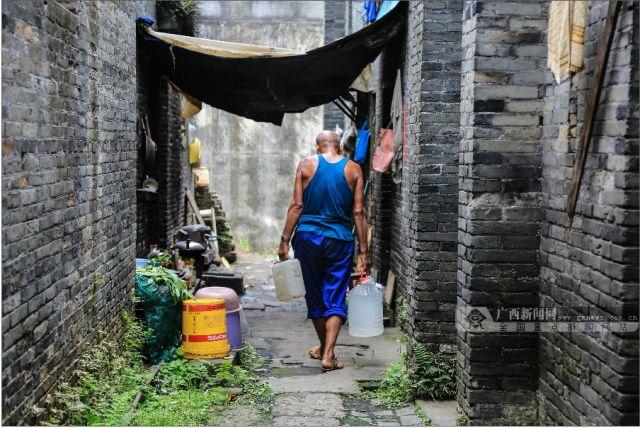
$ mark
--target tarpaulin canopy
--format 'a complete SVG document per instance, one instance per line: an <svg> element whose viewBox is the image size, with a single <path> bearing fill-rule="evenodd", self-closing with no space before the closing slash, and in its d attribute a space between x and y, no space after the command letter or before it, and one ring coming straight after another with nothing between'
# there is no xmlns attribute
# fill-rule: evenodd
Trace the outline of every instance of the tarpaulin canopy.
<svg viewBox="0 0 640 428"><path fill-rule="evenodd" d="M281 125L285 113L295 113L333 101L349 89L367 65L373 62L387 42L400 32L404 22L405 2L401 2L382 18L357 32L322 47L305 52L286 49L217 41L156 32L149 28L148 21L140 19L138 35L142 50L150 57L157 70L168 77L181 91L212 106L253 120Z"/></svg>

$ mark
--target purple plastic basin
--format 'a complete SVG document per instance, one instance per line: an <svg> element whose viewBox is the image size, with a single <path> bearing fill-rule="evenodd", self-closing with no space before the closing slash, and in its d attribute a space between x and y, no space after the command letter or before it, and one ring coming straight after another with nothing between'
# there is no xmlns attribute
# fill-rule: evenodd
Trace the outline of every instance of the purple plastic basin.
<svg viewBox="0 0 640 428"><path fill-rule="evenodd" d="M240 315L241 308L239 308L234 310L226 312L227 335L227 339L230 346L232 350L241 348L243 344Z"/></svg>

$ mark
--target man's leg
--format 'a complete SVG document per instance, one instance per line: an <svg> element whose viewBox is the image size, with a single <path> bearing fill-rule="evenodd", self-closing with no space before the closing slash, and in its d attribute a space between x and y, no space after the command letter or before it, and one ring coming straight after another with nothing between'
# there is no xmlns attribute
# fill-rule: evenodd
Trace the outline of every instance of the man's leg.
<svg viewBox="0 0 640 428"><path fill-rule="evenodd" d="M319 353L323 356L326 345L325 339L326 335L325 318L313 318L312 321L318 337L320 342Z"/></svg>
<svg viewBox="0 0 640 428"><path fill-rule="evenodd" d="M347 315L346 295L349 283L352 268L353 242L350 242L327 238L323 244L325 273L322 286L323 299L326 309L324 313L326 336L322 363L324 367L342 368L340 363L337 367L333 361L335 357L334 349L342 324L346 321Z"/></svg>
<svg viewBox="0 0 640 428"><path fill-rule="evenodd" d="M326 336L322 361L326 364L330 364L335 356L334 351L334 347L338 337L339 333L341 327L343 322L341 318L337 315L333 315L328 317L325 321Z"/></svg>
<svg viewBox="0 0 640 428"><path fill-rule="evenodd" d="M307 232L302 232L295 235L292 243L296 259L299 260L303 277L306 293L305 298L308 310L308 316L312 321L320 342L320 356L324 350L325 335L324 307L322 295L322 279L324 275L324 267L322 263L321 241L322 237L316 236L315 234Z"/></svg>

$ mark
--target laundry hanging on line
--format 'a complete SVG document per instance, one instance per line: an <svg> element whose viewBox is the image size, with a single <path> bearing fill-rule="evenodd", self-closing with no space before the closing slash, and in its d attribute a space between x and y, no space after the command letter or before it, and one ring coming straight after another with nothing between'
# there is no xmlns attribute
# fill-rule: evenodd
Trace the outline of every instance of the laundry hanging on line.
<svg viewBox="0 0 640 428"><path fill-rule="evenodd" d="M309 108L330 102L347 92L368 64L374 61L383 48L403 28L406 5L403 1L382 18L355 33L322 47L306 52L277 48L209 40L152 31L149 18L138 18L138 37L142 52L149 57L157 70L168 77L181 91L209 105L253 120L281 125L285 113L299 113Z"/></svg>

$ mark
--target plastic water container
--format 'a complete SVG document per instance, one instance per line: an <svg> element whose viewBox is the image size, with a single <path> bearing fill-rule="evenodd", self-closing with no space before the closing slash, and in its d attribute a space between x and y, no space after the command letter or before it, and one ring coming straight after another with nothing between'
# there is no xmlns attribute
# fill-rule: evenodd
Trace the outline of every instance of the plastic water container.
<svg viewBox="0 0 640 428"><path fill-rule="evenodd" d="M296 259L291 259L271 265L272 266L272 272L276 288L276 293L279 300L284 301L289 301L295 298L302 297L305 295L305 290L303 277L299 261Z"/></svg>
<svg viewBox="0 0 640 428"><path fill-rule="evenodd" d="M383 292L371 277L367 277L364 281L359 284L349 292L348 299L348 311L349 335L355 337L371 337L380 335L384 332L383 319Z"/></svg>

